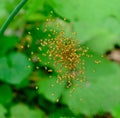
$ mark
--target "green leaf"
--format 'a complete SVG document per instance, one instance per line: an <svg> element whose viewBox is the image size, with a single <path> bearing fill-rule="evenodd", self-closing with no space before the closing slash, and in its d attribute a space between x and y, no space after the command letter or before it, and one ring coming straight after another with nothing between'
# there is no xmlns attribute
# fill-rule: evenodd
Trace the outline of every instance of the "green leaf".
<svg viewBox="0 0 120 118"><path fill-rule="evenodd" d="M0 55L3 55L4 54L11 49L14 48L18 41L18 37L13 36L9 37L3 36L0 41Z"/></svg>
<svg viewBox="0 0 120 118"><path fill-rule="evenodd" d="M98 24L95 25L94 23L87 23L78 21L76 22L71 23L73 24L73 28L76 33L77 33L78 39L81 43L86 43L88 41L92 42L91 41L98 33L99 35L100 29Z"/></svg>
<svg viewBox="0 0 120 118"><path fill-rule="evenodd" d="M42 1L28 1L27 5L26 3L27 12L29 15L33 15L33 13L37 12L42 9L43 9L43 5L45 0L40 0Z"/></svg>
<svg viewBox="0 0 120 118"><path fill-rule="evenodd" d="M18 104L14 106L11 108L11 117L9 118L22 118L20 117L25 118L43 118L44 117L44 113L40 110L39 109L35 109L33 110L29 108L29 107L24 104Z"/></svg>
<svg viewBox="0 0 120 118"><path fill-rule="evenodd" d="M31 65L31 64L27 59L27 58L24 54L20 53L10 53L12 54L8 55L8 59L7 57L1 57L0 60L0 79L3 81L13 84L17 84L19 83L24 79L30 74L32 69L31 68L33 67L29 68L27 67Z"/></svg>
<svg viewBox="0 0 120 118"><path fill-rule="evenodd" d="M120 5L119 6L120 1L118 0L113 0L115 1L109 0L105 0L107 1L101 0L102 1L90 0L85 0L87 1L81 0L70 0L66 1L62 0L60 1L56 0L52 0L49 2L52 7L53 7L56 12L62 16L72 20L73 21L78 21L78 20L91 23L96 23L103 19L104 18L110 15L117 16L115 17L120 18L119 15ZM109 5L108 3L109 1Z"/></svg>
<svg viewBox="0 0 120 118"><path fill-rule="evenodd" d="M118 32L120 31L118 27L119 27L120 23L118 22L117 21L118 25L116 25L116 21L120 20L120 16L118 11L120 10L120 1L118 0L103 0L99 1L93 0L85 0L87 1L81 0L67 0L69 1L62 0L60 1L56 0L53 0L49 1L49 3L53 8L57 14L58 14L64 18L64 17L71 21L73 25L74 31L76 31L79 39L81 43L85 43L85 42L90 40L90 41L98 34L100 37L101 34L99 33L103 32L102 35L103 36L98 38L101 40L101 38L105 40L110 38L110 40L116 40L116 37L118 40L119 34L114 33L117 31ZM103 35L105 31L106 32L109 32L110 35L111 26L112 26L112 37L106 37L106 33L105 35ZM106 23L106 21L107 21L108 24L107 29L102 25ZM112 23L106 20L110 19L109 18L113 18L114 19ZM104 49L106 47L100 47ZM101 43L102 45L102 40Z"/></svg>
<svg viewBox="0 0 120 118"><path fill-rule="evenodd" d="M65 83L60 82L62 83L56 83L57 79L58 78L54 75L50 76L52 77L46 76L42 73L40 75L41 80L37 83L39 89L38 90L39 94L43 94L41 95L45 96L45 98L53 102L57 102L55 101L59 100L60 96L61 96L62 92L64 89Z"/></svg>
<svg viewBox="0 0 120 118"><path fill-rule="evenodd" d="M41 13L40 15L40 10L43 10L43 8L45 0L41 0L39 1L28 1L26 5L25 6L26 15L25 16L26 20L36 21L37 20L44 19L44 17Z"/></svg>
<svg viewBox="0 0 120 118"><path fill-rule="evenodd" d="M114 118L119 118L120 116L120 104L118 104L111 112Z"/></svg>
<svg viewBox="0 0 120 118"><path fill-rule="evenodd" d="M41 52L40 50L38 56L41 60L41 64L43 65L47 65L49 67L53 68L53 61L49 59L51 58L49 56L46 52L50 49L49 48L48 46L40 47L42 48ZM49 63L48 64L48 62L49 62Z"/></svg>
<svg viewBox="0 0 120 118"><path fill-rule="evenodd" d="M15 85L16 89L21 89L26 87L29 86L30 82L29 79L25 78L26 79L23 79L20 83Z"/></svg>
<svg viewBox="0 0 120 118"><path fill-rule="evenodd" d="M93 54L92 53L93 57L91 58L84 58L85 62L85 68L87 80L89 82L85 82L82 87L82 89L80 86L76 87L75 85L71 87L71 88L64 91L62 99L62 103L63 103L67 104L72 111L76 114L82 113L87 115L91 114L95 114L97 112L102 111L111 111L114 107L116 105L120 102L120 96L119 92L120 88L119 82L120 84L120 68L117 64L110 62L103 58L100 58L99 55ZM72 96L70 93L73 88L75 88L75 90L72 94ZM99 64L93 63L96 61L101 61L101 63Z"/></svg>
<svg viewBox="0 0 120 118"><path fill-rule="evenodd" d="M114 49L114 46L116 43L117 45L119 40L116 35L108 32L106 31L103 32L97 35L93 38L91 39L93 40L88 40L90 41L86 42L86 46L87 46L95 52L103 54L110 50Z"/></svg>
<svg viewBox="0 0 120 118"><path fill-rule="evenodd" d="M9 15L18 3L20 1L10 0L1 0L0 3L0 17L1 21L0 22L0 26L3 24Z"/></svg>
<svg viewBox="0 0 120 118"><path fill-rule="evenodd" d="M0 103L0 118L6 118L5 115L5 114L7 111Z"/></svg>
<svg viewBox="0 0 120 118"><path fill-rule="evenodd" d="M79 115L80 116L74 116L74 114L67 108L62 108L58 109L52 113L50 114L49 118L64 118L62 117L67 118L69 117L70 118L74 117L73 118L75 117L76 118L83 118L83 117Z"/></svg>
<svg viewBox="0 0 120 118"><path fill-rule="evenodd" d="M9 85L3 84L5 85L0 85L0 104L7 104L11 102L13 98L13 93Z"/></svg>
<svg viewBox="0 0 120 118"><path fill-rule="evenodd" d="M119 33L120 35L120 25L118 21L112 18L108 18L101 24L100 28L101 26L101 31L92 38L90 39L92 40L87 41L86 44L89 48L96 52L104 54L102 53L104 53L109 50L113 49L115 44L120 44Z"/></svg>

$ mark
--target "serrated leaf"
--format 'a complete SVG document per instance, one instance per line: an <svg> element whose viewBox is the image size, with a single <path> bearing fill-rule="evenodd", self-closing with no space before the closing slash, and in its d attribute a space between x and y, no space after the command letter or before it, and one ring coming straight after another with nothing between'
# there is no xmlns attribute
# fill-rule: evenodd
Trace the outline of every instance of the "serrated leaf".
<svg viewBox="0 0 120 118"><path fill-rule="evenodd" d="M120 101L120 93L119 95L120 88L119 84L120 82L120 78L119 80L120 74L120 68L117 64L110 62L103 58L104 59L102 59L95 54L93 54L93 57L89 59L88 58L84 59L86 63L85 64L86 75L88 82L85 83L82 88L80 86L76 87L74 86L69 89L68 89L65 91L64 92L62 102L68 105L71 110L76 114L82 113L87 115L94 114L102 110L103 111L109 111L114 108L114 106L118 104ZM99 64L94 63L95 60L101 60L101 63ZM71 96L70 92L74 87L75 89L75 91L74 91Z"/></svg>
<svg viewBox="0 0 120 118"><path fill-rule="evenodd" d="M24 54L20 53L12 53L7 57L1 57L0 60L0 79L3 81L13 84L17 84L19 83L28 76L31 72L31 68L29 68L27 67L31 65L31 64L27 59L27 58Z"/></svg>

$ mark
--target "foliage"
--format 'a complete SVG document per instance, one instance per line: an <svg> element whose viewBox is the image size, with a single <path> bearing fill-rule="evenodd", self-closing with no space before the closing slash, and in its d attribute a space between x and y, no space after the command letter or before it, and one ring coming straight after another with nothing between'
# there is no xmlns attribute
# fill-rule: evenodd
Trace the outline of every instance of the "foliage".
<svg viewBox="0 0 120 118"><path fill-rule="evenodd" d="M62 1L54 0L47 0L33 1L29 0L16 16L4 33L4 36L0 36L0 118L48 118L63 118L61 117L89 118L93 117L97 114L100 115L108 112L116 118L119 118L120 114L120 93L119 95L120 87L120 67L118 62L109 60L106 52L114 50L116 45L119 51L120 49L120 41L119 37L120 31L120 22L119 24L120 17L119 12L120 8L120 4L119 0L103 0L99 1L93 0L67 0L69 1L61 0ZM21 0L0 0L0 20L1 18L0 27L8 17L11 12L20 1ZM77 65L72 68L68 69L71 62L72 64L76 61L69 61L68 57L72 58L75 57L78 61ZM71 57L71 47L75 50ZM73 43L69 43L70 40ZM73 75L73 77L69 76Z"/></svg>

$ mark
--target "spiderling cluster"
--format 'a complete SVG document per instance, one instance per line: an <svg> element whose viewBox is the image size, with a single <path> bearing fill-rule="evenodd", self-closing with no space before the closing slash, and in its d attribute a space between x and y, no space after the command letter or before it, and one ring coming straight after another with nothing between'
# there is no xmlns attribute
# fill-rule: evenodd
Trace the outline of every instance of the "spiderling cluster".
<svg viewBox="0 0 120 118"><path fill-rule="evenodd" d="M50 29L49 28L50 33L48 33L48 39L40 39L39 42L40 46L38 47L40 51L41 50L46 46L48 47L48 51L43 55L45 56L47 55L51 61L49 62L53 62L53 66L58 69L56 69L57 75L58 73L57 78L58 78L56 82L58 83L62 81L67 81L67 87L69 87L71 86L73 81L76 80L80 82L86 81L85 72L85 68L84 63L85 65L84 59L81 59L82 56L86 56L90 57L91 56L87 54L88 50L88 47L82 47L77 39L70 37L66 36L66 35L63 29L62 30L57 32L56 30ZM54 25L57 27L57 28L62 26L59 25L61 24ZM45 32L47 32L48 31L47 27L44 31ZM52 70L48 70L48 72L52 72ZM75 32L71 33L74 35L75 35ZM55 37L52 37L52 35L55 35ZM47 18L47 21L50 21L50 19L48 20Z"/></svg>
<svg viewBox="0 0 120 118"><path fill-rule="evenodd" d="M77 86L81 85L79 83L87 82L87 80L85 70L85 61L83 58L83 57L87 57L88 58L92 56L87 53L89 49L88 47L83 47L80 43L76 37L76 32L72 32L71 35L67 35L65 31L65 29L63 25L59 19L55 19L49 18L51 19L47 19L44 27L42 31L43 34L45 34L45 38L43 39L38 39L36 42L37 45L36 46L39 54L40 52L42 56L38 56L35 52L31 51L31 56L29 59L29 61L42 63L42 61L46 60L47 57L48 59L47 63L45 63L44 68L48 73L52 73L54 70L57 74L57 78L56 83L65 82L67 82L67 87L69 88L76 80L77 82L76 86ZM36 69L38 70L41 68L37 64ZM31 32L28 32L28 37L32 36L31 35ZM37 31L41 30L38 26L36 29ZM29 45L28 43L27 48L30 48L30 44ZM52 75L48 76L52 79ZM49 67L49 65L52 65L52 68ZM46 47L47 50L43 51ZM23 44L21 48L23 49ZM97 62L95 63L99 63L101 62ZM30 68L29 64L28 67L29 68ZM65 18L64 20L66 20ZM47 37L46 35L47 33Z"/></svg>

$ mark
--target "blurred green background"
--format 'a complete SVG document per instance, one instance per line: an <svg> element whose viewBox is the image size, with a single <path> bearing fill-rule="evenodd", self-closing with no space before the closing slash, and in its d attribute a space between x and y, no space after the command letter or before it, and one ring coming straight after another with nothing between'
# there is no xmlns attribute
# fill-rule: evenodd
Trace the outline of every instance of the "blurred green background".
<svg viewBox="0 0 120 118"><path fill-rule="evenodd" d="M102 0L100 1L94 0L29 0L28 1L15 17L10 24L6 30L3 36L0 37L0 118L120 118L120 0ZM56 84L57 72L57 66L56 68L51 65L45 65L49 60L47 56L41 55L47 51L47 47L42 50L43 51L38 51L37 41L41 39L45 40L49 32L44 33L45 25L46 21L50 16L50 11L53 11L53 15L51 16L56 22L61 23L68 36L71 36L71 32L76 32L77 38L83 47L84 46L89 47L89 53L93 55L93 57L89 59L90 58L83 57L85 61L85 70L87 79L89 83L81 88L77 86L75 90L70 96L70 91L74 89L74 84L70 88L66 88L66 83ZM6 20L10 14L15 8L18 3L23 0L0 0L0 28ZM35 61L36 56L43 60L40 62ZM46 72L45 67L53 70L53 72ZM102 62L99 64L93 63L95 60L99 60ZM54 22L53 23L52 28L55 29ZM105 57L101 57L102 54ZM50 75L53 78L49 78ZM54 35L51 37L55 37ZM32 59L32 61L28 60ZM50 85L54 84L54 86Z"/></svg>

